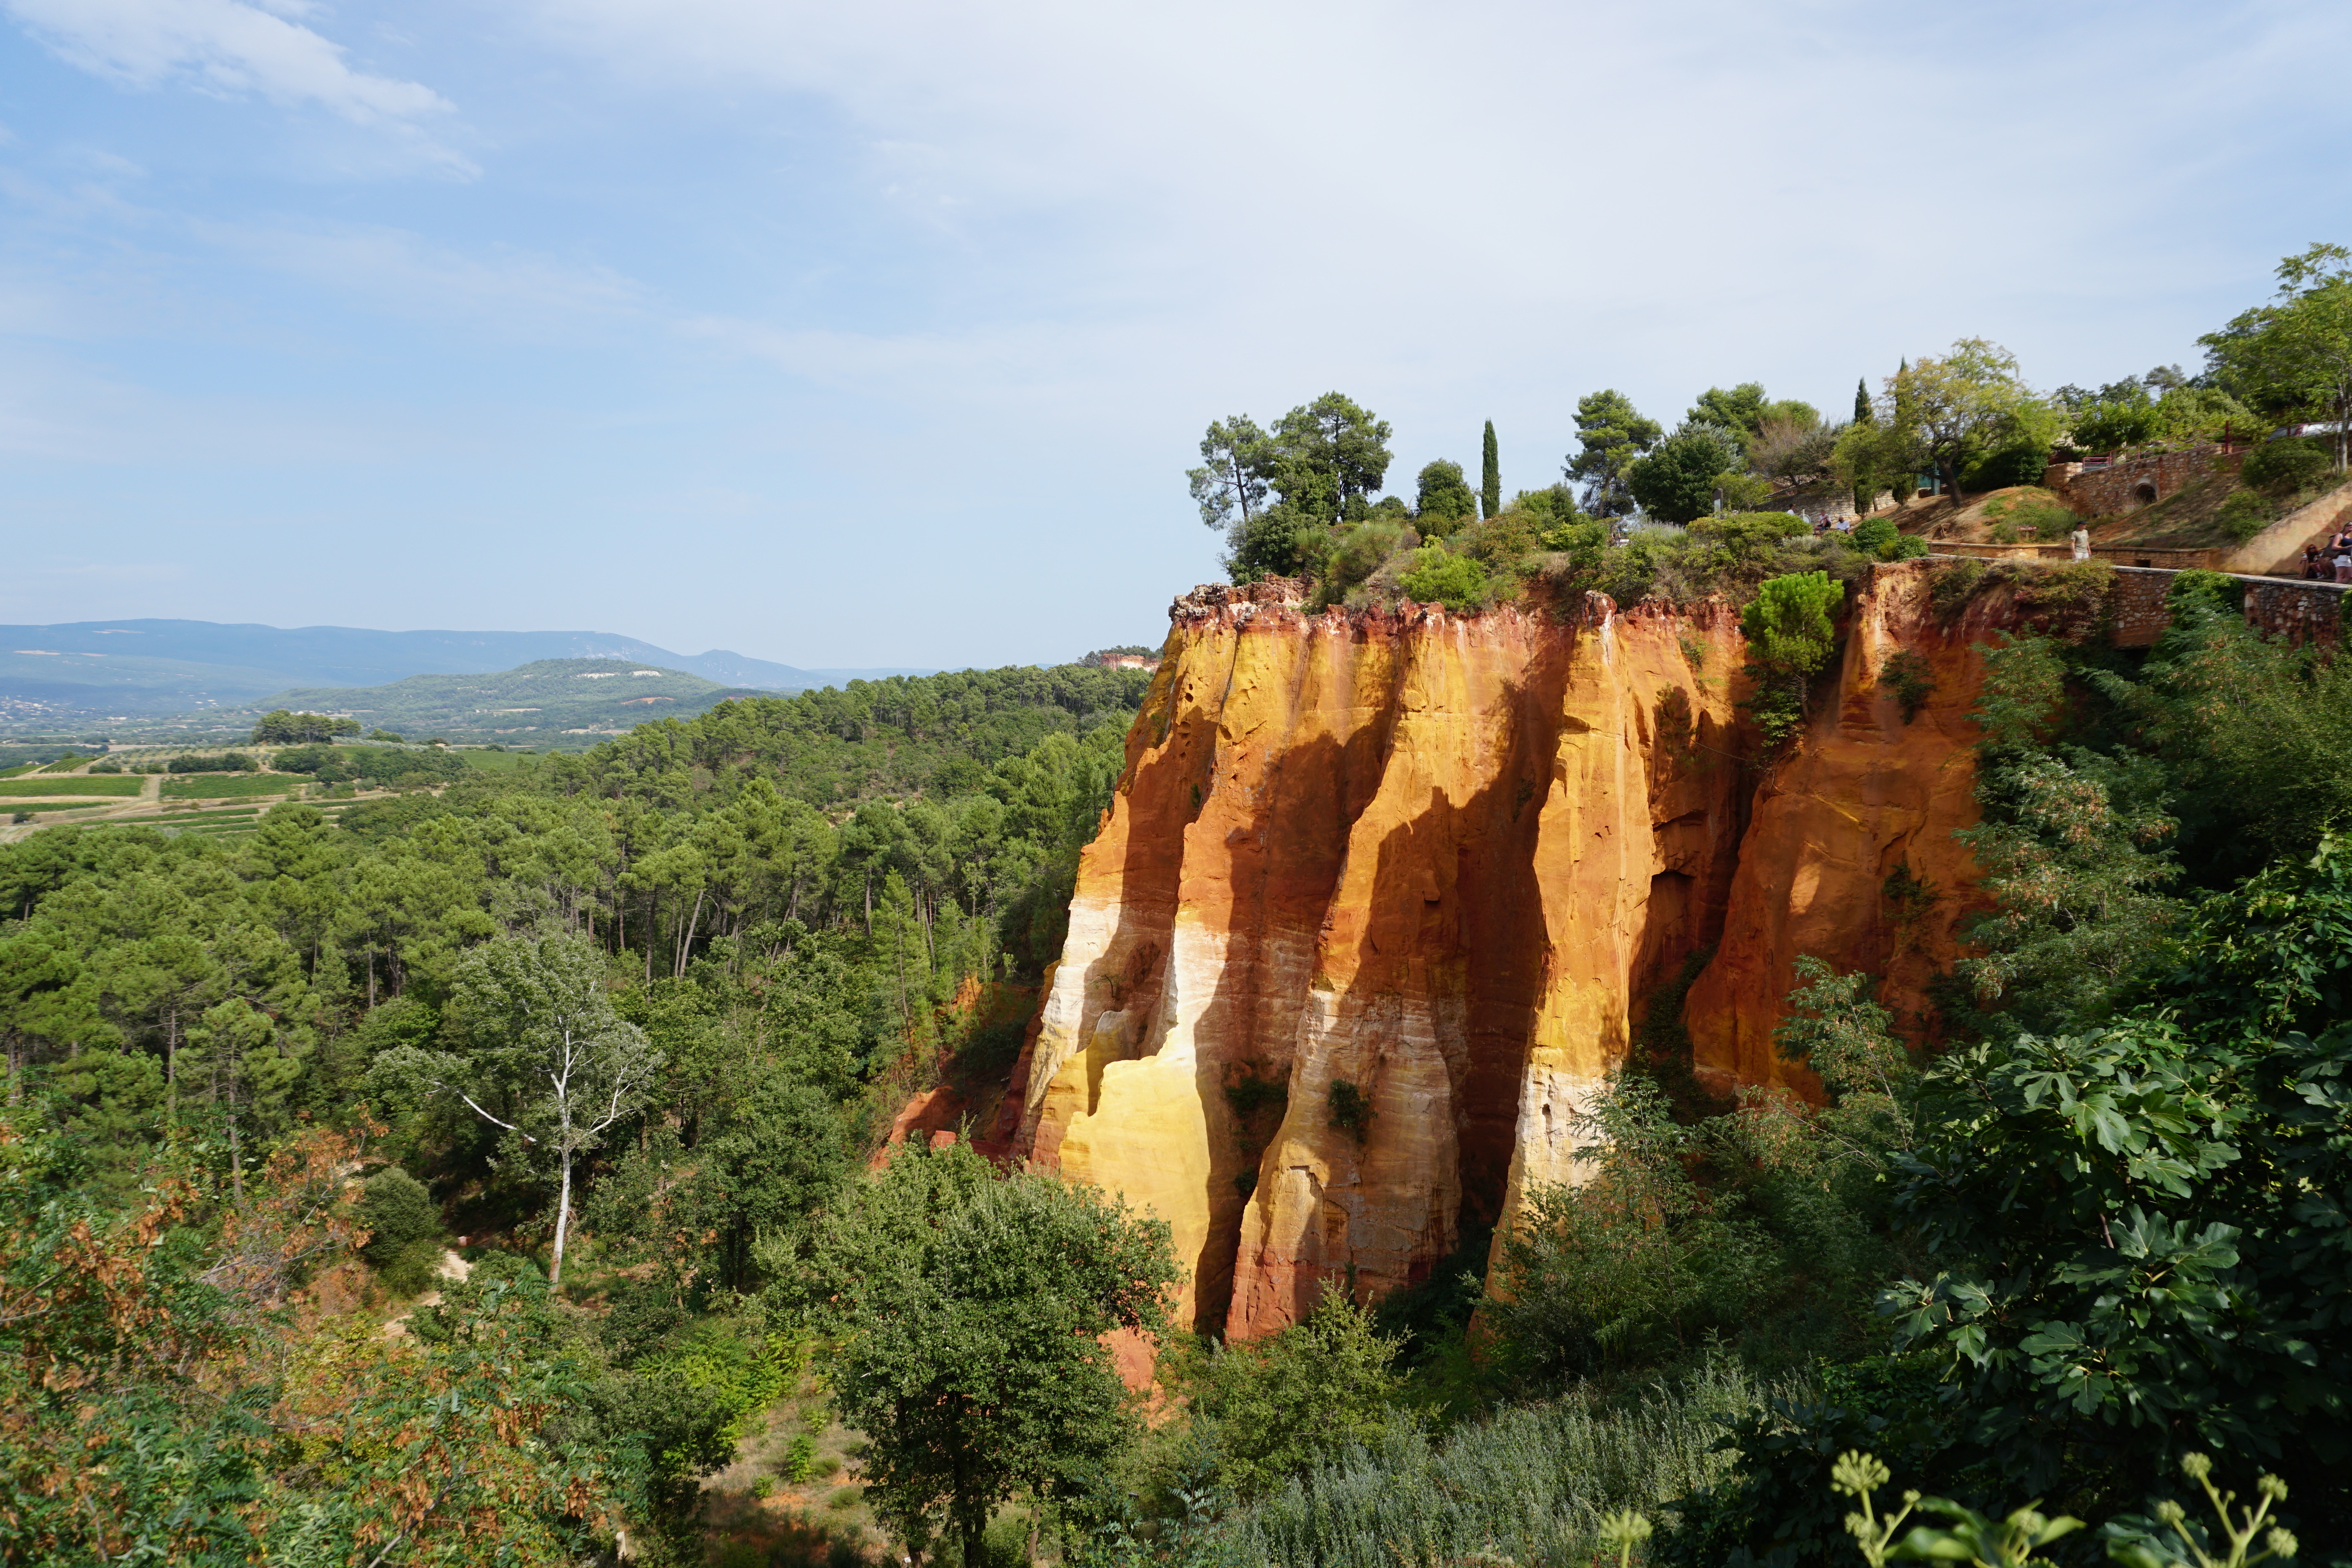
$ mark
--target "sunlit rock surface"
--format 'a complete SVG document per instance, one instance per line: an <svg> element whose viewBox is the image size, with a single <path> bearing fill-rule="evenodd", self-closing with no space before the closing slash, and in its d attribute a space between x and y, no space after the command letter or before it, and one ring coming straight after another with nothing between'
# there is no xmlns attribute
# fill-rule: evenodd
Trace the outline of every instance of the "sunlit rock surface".
<svg viewBox="0 0 2352 1568"><path fill-rule="evenodd" d="M1202 589L1181 600L1110 813L1082 860L1066 943L1001 1123L1009 1153L1116 1191L1170 1222L1189 1278L1181 1320L1251 1339L1303 1317L1327 1280L1367 1301L1421 1280L1469 1237L1507 1221L1530 1185L1572 1177L1577 1113L1606 1080L1650 994L1712 949L1685 1011L1700 1073L1718 1083L1804 1080L1773 1057L1769 1036L1797 954L1885 973L1909 1023L1974 897L1972 871L1949 831L1969 821L1978 625L1940 628L1927 609L1923 568L1885 568L1852 607L1838 685L1796 750L1765 770L1739 711L1743 640L1728 606L1622 608L1598 594L1456 616L1436 608L1307 614L1292 583ZM1910 725L1876 680L1885 656L1900 648L1929 660L1937 690ZM1900 865L1929 893L1890 902L1886 883Z"/></svg>

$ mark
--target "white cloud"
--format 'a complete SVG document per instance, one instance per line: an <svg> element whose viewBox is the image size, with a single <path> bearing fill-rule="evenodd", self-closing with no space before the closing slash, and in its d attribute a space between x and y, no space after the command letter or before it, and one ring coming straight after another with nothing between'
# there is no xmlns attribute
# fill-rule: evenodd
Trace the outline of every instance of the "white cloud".
<svg viewBox="0 0 2352 1568"><path fill-rule="evenodd" d="M343 48L297 20L316 11L301 0L267 0L260 6L234 0L5 0L5 8L70 62L122 85L144 89L184 78L220 93L255 93L281 105L314 104L362 126L407 125L451 111L452 105L427 86L353 70Z"/></svg>
<svg viewBox="0 0 2352 1568"><path fill-rule="evenodd" d="M1683 398L1710 377L1765 375L1814 398L1850 392L1853 374L1975 332L2054 358L2077 348L2092 298L2101 335L2138 307L2154 350L2176 354L2179 306L2273 245L2259 225L2227 225L2227 243L2197 237L2189 211L2254 204L2281 133L2275 101L2325 90L2347 19L2263 4L2047 6L2001 0L1958 12L1862 0L1663 0L1645 5L1485 0L1440 8L1386 0L1205 0L1177 9L1021 0L976 6L937 0L513 0L550 37L655 102L740 104L762 92L824 105L858 137L872 203L939 246L940 294L982 340L1019 324L1154 326L1224 358L1236 401L1266 383L1393 373L1423 394L1444 382L1528 387L1553 379ZM790 329L784 359L830 359L830 348Z"/></svg>

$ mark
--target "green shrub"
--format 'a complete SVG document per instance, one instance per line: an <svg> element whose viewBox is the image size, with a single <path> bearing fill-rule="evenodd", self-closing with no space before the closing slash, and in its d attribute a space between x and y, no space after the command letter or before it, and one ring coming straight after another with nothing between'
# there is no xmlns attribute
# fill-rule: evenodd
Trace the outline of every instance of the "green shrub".
<svg viewBox="0 0 2352 1568"><path fill-rule="evenodd" d="M1891 517L1878 517L1865 519L1855 527L1850 537L1853 546L1881 561L1893 561L1914 559L1927 553L1928 547L1925 538L1903 533Z"/></svg>
<svg viewBox="0 0 2352 1568"><path fill-rule="evenodd" d="M1802 517L1789 512L1727 512L1698 519L1689 527L1689 535L1741 556L1752 556L1783 540L1810 536L1811 528Z"/></svg>
<svg viewBox="0 0 2352 1568"><path fill-rule="evenodd" d="M2242 485L2277 498L2291 495L2322 478L2333 465L2332 453L2324 445L2307 437L2269 441L2247 456L2240 472Z"/></svg>
<svg viewBox="0 0 2352 1568"><path fill-rule="evenodd" d="M1276 506L1254 515L1246 525L1234 531L1227 566L1234 582L1253 582L1270 576L1298 575L1318 562L1330 548L1333 531L1313 519L1304 517L1287 507Z"/></svg>
<svg viewBox="0 0 2352 1568"><path fill-rule="evenodd" d="M1923 655L1909 650L1902 650L1889 656L1881 669L1878 680L1900 704L1906 725L1910 723L1935 690L1932 669Z"/></svg>
<svg viewBox="0 0 2352 1568"><path fill-rule="evenodd" d="M378 1271L379 1281L394 1295L412 1298L433 1287L445 1251L438 1239L424 1239L411 1241L386 1260Z"/></svg>
<svg viewBox="0 0 2352 1568"><path fill-rule="evenodd" d="M1822 1366L1817 1387L1797 1396L1780 1395L1733 1414L1720 1480L1684 1500L1678 1521L1667 1532L1654 1560L1666 1568L1718 1568L1728 1561L1820 1563L1850 1562L1851 1538L1842 1521L1848 1510L1821 1486L1839 1453L1873 1446L1922 1484L1969 1496L1980 1490L1983 1451L1969 1444L1958 1424L1940 1417L1938 1368L1924 1355Z"/></svg>
<svg viewBox="0 0 2352 1568"><path fill-rule="evenodd" d="M1465 521L1477 518L1479 509L1475 497L1465 478L1461 464L1439 459L1425 465L1418 476L1416 515L1419 529L1429 538L1441 538L1451 533Z"/></svg>
<svg viewBox="0 0 2352 1568"><path fill-rule="evenodd" d="M2019 507L2011 519L2018 528L2031 531L2042 541L2064 540L2082 523L2077 515L2063 506L2053 502L2032 501Z"/></svg>
<svg viewBox="0 0 2352 1568"><path fill-rule="evenodd" d="M2079 638L2096 626L2104 614L2116 580L2115 568L2105 561L2090 559L2058 563L2020 563L2014 580L2016 599L2020 608L2041 614L2044 631L2071 639Z"/></svg>
<svg viewBox="0 0 2352 1568"><path fill-rule="evenodd" d="M1853 528L1850 537L1853 545L1876 556L1901 536L1900 530L1891 517L1874 517L1862 521Z"/></svg>
<svg viewBox="0 0 2352 1568"><path fill-rule="evenodd" d="M2241 487L2231 492L2214 514L2215 524L2223 535L2233 542L2243 543L2252 539L2278 518L2281 510L2278 503L2255 490Z"/></svg>
<svg viewBox="0 0 2352 1568"><path fill-rule="evenodd" d="M442 1232L442 1216L427 1187L395 1165L367 1179L358 1208L358 1220L372 1233L362 1255L381 1269L419 1240L436 1243Z"/></svg>
<svg viewBox="0 0 2352 1568"><path fill-rule="evenodd" d="M1288 1097L1287 1082L1280 1078L1264 1077L1252 1073L1224 1084L1224 1095L1237 1120L1247 1121L1260 1111L1286 1107Z"/></svg>
<svg viewBox="0 0 2352 1568"><path fill-rule="evenodd" d="M1216 1560L1290 1568L1393 1568L1400 1563L1583 1565L1593 1560L1606 1515L1622 1508L1661 1508L1700 1492L1725 1474L1731 1460L1718 1451L1723 1418L1742 1416L1770 1396L1800 1397L1800 1389L1760 1386L1729 1357L1714 1357L1687 1380L1650 1385L1622 1403L1584 1396L1506 1409L1488 1420L1442 1433L1395 1412L1370 1440L1319 1462L1256 1503L1236 1510L1216 1526ZM1805 1483L1817 1491L1823 1468Z"/></svg>
<svg viewBox="0 0 2352 1568"><path fill-rule="evenodd" d="M1958 476L1959 489L1968 494L2041 483L2049 465L2050 448L2045 443L2024 441L2000 447L1980 456L1962 469Z"/></svg>
<svg viewBox="0 0 2352 1568"><path fill-rule="evenodd" d="M1972 558L1945 563L1937 570L1930 584L1930 605L1939 617L1948 621L1958 614L1974 596L1985 575L1986 564Z"/></svg>
<svg viewBox="0 0 2352 1568"><path fill-rule="evenodd" d="M1843 599L1844 584L1819 571L1774 577L1761 583L1758 598L1741 612L1741 626L1748 645L1748 671L1757 686L1747 704L1769 744L1777 746L1790 738L1802 724L1810 679L1825 664L1833 648L1834 630L1829 612Z"/></svg>
<svg viewBox="0 0 2352 1568"><path fill-rule="evenodd" d="M1408 597L1423 603L1438 603L1458 613L1471 611L1485 603L1491 587L1486 569L1473 559L1454 554L1436 546L1424 546L1413 558L1413 565L1400 576L1400 586Z"/></svg>
<svg viewBox="0 0 2352 1568"><path fill-rule="evenodd" d="M1192 1409L1209 1439L1218 1479L1225 1490L1247 1498L1273 1491L1317 1459L1335 1457L1351 1444L1367 1441L1381 1430L1400 1382L1390 1367L1401 1346L1375 1331L1373 1313L1353 1305L1328 1283L1307 1320L1261 1343L1215 1345L1192 1379Z"/></svg>
<svg viewBox="0 0 2352 1568"><path fill-rule="evenodd" d="M1394 517L1376 515L1373 518L1349 528L1339 535L1336 547L1326 559L1321 598L1325 603L1338 603L1349 591L1369 580L1401 546L1409 526Z"/></svg>
<svg viewBox="0 0 2352 1568"><path fill-rule="evenodd" d="M1370 1122L1375 1114L1370 1098L1358 1085L1348 1080L1334 1080L1328 1090L1328 1126L1349 1133L1360 1145L1367 1140Z"/></svg>

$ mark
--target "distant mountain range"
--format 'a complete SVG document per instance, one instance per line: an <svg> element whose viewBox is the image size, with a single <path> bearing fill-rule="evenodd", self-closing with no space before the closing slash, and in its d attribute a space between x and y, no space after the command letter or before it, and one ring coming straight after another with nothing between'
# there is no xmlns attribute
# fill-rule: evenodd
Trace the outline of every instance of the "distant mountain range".
<svg viewBox="0 0 2352 1568"><path fill-rule="evenodd" d="M390 632L327 626L291 629L192 621L135 619L37 626L0 626L0 717L13 724L183 714L244 705L290 689L380 685L417 674L474 674L551 659L620 660L699 675L724 687L793 692L893 675L934 674L930 668L801 669L719 650L686 656L627 636L594 632Z"/></svg>

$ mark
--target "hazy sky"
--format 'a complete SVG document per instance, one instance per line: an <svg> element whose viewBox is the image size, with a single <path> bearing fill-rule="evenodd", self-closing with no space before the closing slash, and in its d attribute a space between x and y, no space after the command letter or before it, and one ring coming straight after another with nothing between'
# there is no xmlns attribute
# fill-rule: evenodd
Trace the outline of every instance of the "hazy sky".
<svg viewBox="0 0 2352 1568"><path fill-rule="evenodd" d="M1751 379L1842 413L1858 378L1970 334L2005 342L2042 387L2197 361L2194 337L2268 294L2276 258L2317 238L2352 239L2346 126L2352 7L2327 4L1647 2L1643 4L797 4L789 0L0 0L0 622L145 616L411 628L583 628L818 665L1052 662L1108 643L1158 642L1171 595L1216 574L1217 546L1183 494L1202 424L1237 410L1265 419L1336 386L1394 423L1394 490L1433 456L1475 462L1481 421L1496 423L1507 489L1555 479L1579 394L1612 384L1670 423L1706 385Z"/></svg>

